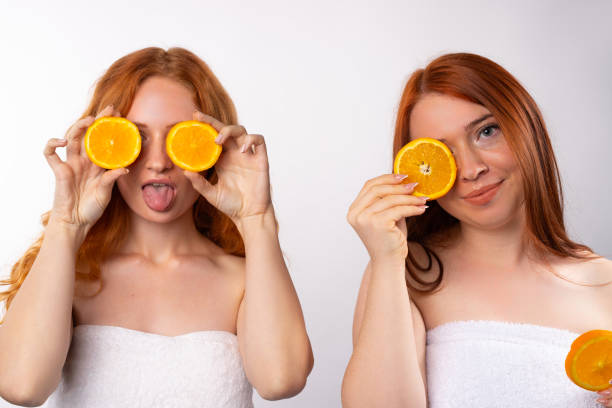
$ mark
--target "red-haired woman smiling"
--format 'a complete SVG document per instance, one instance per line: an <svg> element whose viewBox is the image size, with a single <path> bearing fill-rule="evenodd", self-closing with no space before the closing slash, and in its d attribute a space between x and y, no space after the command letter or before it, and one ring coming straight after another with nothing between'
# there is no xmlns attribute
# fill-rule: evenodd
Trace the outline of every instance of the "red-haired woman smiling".
<svg viewBox="0 0 612 408"><path fill-rule="evenodd" d="M342 398L345 407L595 407L597 398L612 407L607 397L578 388L565 376L564 361L573 339L587 330L612 328L612 263L568 238L564 227L561 188L553 151L540 113L532 98L512 75L491 60L472 54L447 54L412 74L406 86L398 110L394 143L394 153L411 140L426 137L442 140L453 152L458 168L456 183L446 196L432 202L412 195L413 185L401 184L402 175L382 175L367 182L351 206L347 218L369 251L370 259L362 281L354 316L353 337L354 348L343 382Z"/></svg>
<svg viewBox="0 0 612 408"><path fill-rule="evenodd" d="M0 395L13 403L30 406L40 405L57 389L49 401L51 407L126 407L145 406L252 407L252 386L266 399L281 399L297 394L303 388L314 361L299 302L281 253L270 192L266 147L262 135L250 134L238 124L234 105L219 81L201 59L183 48L146 48L122 57L111 66L97 84L92 100L81 119L70 128L65 139L50 139L43 152L57 179L53 209L43 217L45 232L13 268L8 289L1 298L10 306L0 331ZM124 116L139 126L143 140L140 156L128 169L105 170L94 165L83 150L83 135L96 116ZM216 142L224 146L224 152L213 169L200 174L184 171L173 164L164 148L167 133L174 123L195 119L210 124L220 132ZM66 147L66 161L62 161L54 150Z"/></svg>

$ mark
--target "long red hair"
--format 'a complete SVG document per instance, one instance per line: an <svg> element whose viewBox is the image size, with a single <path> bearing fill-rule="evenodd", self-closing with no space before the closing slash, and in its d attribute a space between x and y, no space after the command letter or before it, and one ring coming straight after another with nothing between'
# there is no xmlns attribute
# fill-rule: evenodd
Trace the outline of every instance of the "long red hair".
<svg viewBox="0 0 612 408"><path fill-rule="evenodd" d="M237 114L233 103L226 91L204 61L188 50L176 47L165 50L154 46L130 53L114 62L97 82L91 101L81 117L94 116L107 105L112 104L119 110L122 116L127 115L139 86L143 81L152 76L163 76L177 81L192 91L194 103L202 112L214 117L226 124L237 124ZM76 279L91 281L100 280L99 292L102 288L100 266L103 261L118 248L127 236L128 228L128 208L115 184L108 206L101 217L91 229L77 253L76 265L87 265L86 273L77 270ZM230 219L200 196L192 208L193 217L198 231L230 254L244 256L244 244L236 227ZM10 277L6 280L1 280L0 285L8 285L8 289L0 293L0 302L6 301L5 307L7 311L10 304L30 270L40 250L44 236L44 230L41 235L12 267ZM213 184L218 180L214 167L204 174ZM50 216L50 210L42 215L42 224L46 227Z"/></svg>
<svg viewBox="0 0 612 408"><path fill-rule="evenodd" d="M542 116L534 100L520 83L505 69L491 60L478 55L466 53L453 53L438 57L423 69L416 70L409 78L402 95L397 115L393 146L393 157L410 139L410 115L415 104L426 94L435 93L457 97L486 107L496 118L519 167L523 180L527 226L527 242L540 254L553 254L560 257L587 258L592 253L589 247L570 240L565 229L563 213L563 194L556 160ZM459 221L441 208L436 201L431 201L427 212L420 216L407 218L408 240L423 246L429 259L427 266L419 265L411 254L406 263L409 274L421 287L409 286L417 292L431 292L438 288L443 278L443 265L430 246L434 243L441 245L444 241L444 233ZM424 280L412 269L415 268L422 272L432 270L432 255L439 265L439 275L433 280Z"/></svg>

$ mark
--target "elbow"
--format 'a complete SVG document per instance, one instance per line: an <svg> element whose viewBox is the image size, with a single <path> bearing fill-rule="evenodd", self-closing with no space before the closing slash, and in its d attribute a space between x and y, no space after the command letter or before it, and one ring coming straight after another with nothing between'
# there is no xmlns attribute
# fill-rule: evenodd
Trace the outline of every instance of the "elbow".
<svg viewBox="0 0 612 408"><path fill-rule="evenodd" d="M41 391L42 387L36 386L30 381L20 381L17 376L8 376L4 378L11 381L0 384L0 397L14 405L26 407L37 407L43 405L49 397L50 393L44 392Z"/></svg>
<svg viewBox="0 0 612 408"><path fill-rule="evenodd" d="M394 387L389 388L387 383L379 383L370 376L364 376L363 371L355 369L349 362L342 384L341 391L341 402L343 408L358 408L395 407L399 408L403 407L426 408L427 406L426 396L419 393L413 393L408 390L401 390L401 387Z"/></svg>
<svg viewBox="0 0 612 408"><path fill-rule="evenodd" d="M304 388L307 382L307 378L311 371L314 363L314 360L311 353L306 363L301 367L296 367L296 365L286 365L285 369L277 370L272 374L267 376L261 385L253 385L260 396L264 399L272 401L290 398L300 393Z"/></svg>
<svg viewBox="0 0 612 408"><path fill-rule="evenodd" d="M302 391L306 384L307 375L301 376L293 376L293 378L281 377L270 378L265 385L256 388L259 395L264 399L272 401L290 398L296 395Z"/></svg>
<svg viewBox="0 0 612 408"><path fill-rule="evenodd" d="M42 398L35 395L31 393L23 392L16 390L8 390L2 389L0 392L0 396L5 400L11 404L19 406L28 407L38 407L44 404L47 398Z"/></svg>

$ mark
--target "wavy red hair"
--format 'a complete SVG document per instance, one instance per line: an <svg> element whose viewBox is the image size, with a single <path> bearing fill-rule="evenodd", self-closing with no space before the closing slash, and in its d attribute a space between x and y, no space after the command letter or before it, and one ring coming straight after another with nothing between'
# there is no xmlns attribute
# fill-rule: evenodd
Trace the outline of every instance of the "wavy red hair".
<svg viewBox="0 0 612 408"><path fill-rule="evenodd" d="M570 240L565 229L563 213L563 194L557 163L541 113L533 99L521 84L505 69L491 60L478 55L466 53L455 53L439 56L423 69L418 69L409 78L402 94L397 115L393 145L393 157L410 139L410 118L413 107L425 94L436 93L457 97L483 106L489 110L497 120L518 165L523 180L527 226L526 240L537 253L554 255L561 257L585 258L592 255L590 248ZM423 267L410 254L406 264L411 278L424 288L417 288L409 283L412 289L421 292L431 292L439 287L443 276L443 266L436 254L430 248L431 244L444 244L444 233L459 222L433 200L427 212L420 216L407 219L409 241L418 243L424 247L429 260L427 266ZM424 272L432 270L432 254L439 266L439 274L435 280L422 280L412 267Z"/></svg>
<svg viewBox="0 0 612 408"><path fill-rule="evenodd" d="M226 124L237 124L237 117L234 105L228 94L204 61L188 50L177 47L166 50L155 47L149 47L131 53L114 62L97 82L89 105L80 117L94 116L104 107L112 103L124 117L128 113L140 84L151 76L161 76L178 81L192 91L194 103L202 112L214 117ZM99 292L102 288L100 266L103 261L118 248L128 234L128 208L115 184L110 201L101 217L91 229L77 253L76 266L84 266L85 274L77 268L76 279L91 281L100 280ZM198 231L230 254L244 256L244 244L236 227L230 219L200 196L192 208L193 217ZM29 272L40 250L44 236L44 230L41 235L12 267L10 277L6 280L0 281L0 285L8 285L8 289L0 294L0 302L5 301L6 310ZM218 180L214 167L204 174L213 184ZM50 210L42 215L42 224L46 227L50 216Z"/></svg>

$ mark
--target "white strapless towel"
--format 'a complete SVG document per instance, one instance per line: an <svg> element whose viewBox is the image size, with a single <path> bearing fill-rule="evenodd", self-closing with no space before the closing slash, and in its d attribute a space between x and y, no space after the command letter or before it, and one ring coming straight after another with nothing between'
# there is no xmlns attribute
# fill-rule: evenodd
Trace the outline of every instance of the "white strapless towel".
<svg viewBox="0 0 612 408"><path fill-rule="evenodd" d="M245 376L236 336L230 332L218 331L200 331L172 337L154 334L115 326L91 325L77 325L75 330L60 384L43 406L48 407L77 408L145 408L159 407L170 408L252 408L252 387Z"/></svg>
<svg viewBox="0 0 612 408"><path fill-rule="evenodd" d="M561 329L528 324L493 321L458 321L443 324L428 331L426 352L429 407L434 408L502 408L506 407L519 408L592 408L602 407L596 401L598 394L578 387L567 378L565 371L565 359L572 342L580 334Z"/></svg>

